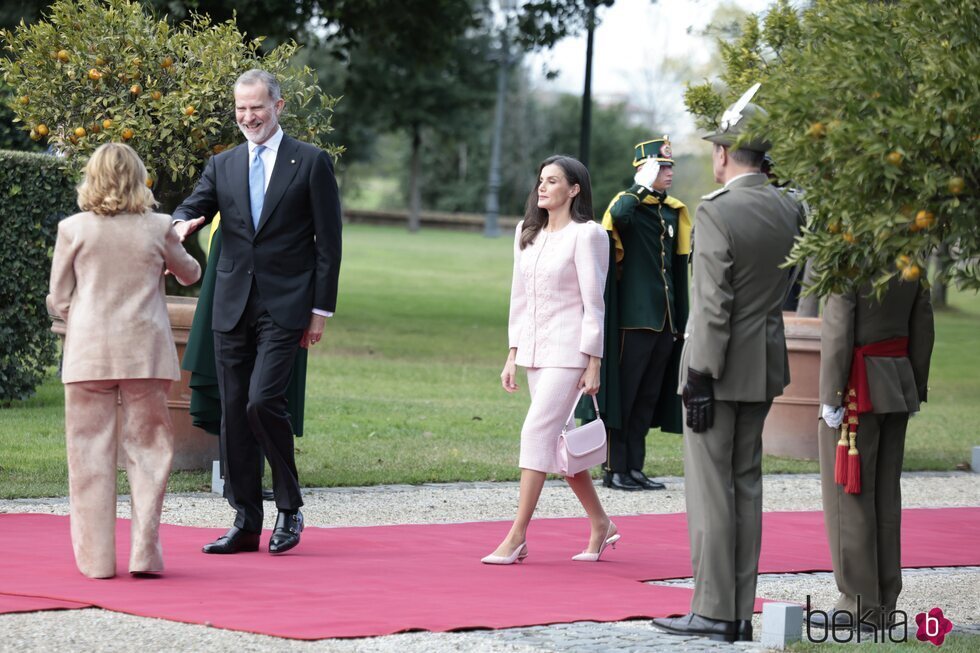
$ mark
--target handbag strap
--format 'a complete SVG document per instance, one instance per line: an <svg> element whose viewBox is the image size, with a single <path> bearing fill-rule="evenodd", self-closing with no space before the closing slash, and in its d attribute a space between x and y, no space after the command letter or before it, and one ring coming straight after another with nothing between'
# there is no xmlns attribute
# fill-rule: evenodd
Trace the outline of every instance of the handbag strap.
<svg viewBox="0 0 980 653"><path fill-rule="evenodd" d="M575 411L584 393L584 388L579 390L579 392L575 401L573 404L571 411L563 427L563 433L570 422L571 424L574 417ZM596 395L590 395L594 406L596 418L600 418L598 404Z"/></svg>

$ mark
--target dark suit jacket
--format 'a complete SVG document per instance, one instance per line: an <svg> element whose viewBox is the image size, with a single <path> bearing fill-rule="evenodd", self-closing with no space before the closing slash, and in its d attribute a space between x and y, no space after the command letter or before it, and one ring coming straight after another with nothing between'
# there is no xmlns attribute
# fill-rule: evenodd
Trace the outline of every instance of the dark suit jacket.
<svg viewBox="0 0 980 653"><path fill-rule="evenodd" d="M212 326L215 331L226 332L234 328L242 316L254 280L265 307L276 324L283 328L298 330L307 328L313 308L335 311L341 255L341 217L338 191L330 157L318 148L284 135L265 197L262 214L257 229L253 227L250 209L248 175L249 161L247 144L241 144L210 159L194 191L173 213L174 220L188 220L203 216L209 221L220 211L223 246L218 263Z"/></svg>

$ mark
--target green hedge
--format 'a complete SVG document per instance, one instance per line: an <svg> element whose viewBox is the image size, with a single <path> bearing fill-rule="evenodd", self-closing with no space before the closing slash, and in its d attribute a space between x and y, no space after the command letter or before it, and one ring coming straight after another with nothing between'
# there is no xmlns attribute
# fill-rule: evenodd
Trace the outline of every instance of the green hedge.
<svg viewBox="0 0 980 653"><path fill-rule="evenodd" d="M48 155L0 150L0 406L30 397L46 373L46 368L55 362L56 349L45 304L48 289L51 255L56 237L58 220L76 210L74 184L64 171L59 158Z"/></svg>

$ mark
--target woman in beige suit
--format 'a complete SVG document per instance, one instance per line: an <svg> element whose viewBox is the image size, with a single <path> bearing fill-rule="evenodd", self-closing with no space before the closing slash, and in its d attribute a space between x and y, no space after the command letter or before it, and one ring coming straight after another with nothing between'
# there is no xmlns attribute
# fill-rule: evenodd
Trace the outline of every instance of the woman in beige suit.
<svg viewBox="0 0 980 653"><path fill-rule="evenodd" d="M47 303L50 312L66 321L62 376L65 387L65 423L71 511L71 536L77 567L86 577L107 578L115 575L116 448L121 444L131 488L132 519L129 570L132 574L157 573L164 569L158 531L162 504L172 459L173 434L165 399L171 382L179 378L179 366L164 299L164 270L169 270L183 286L194 283L200 276L200 265L184 251L167 215L149 212L156 203L146 184L147 170L135 151L125 144L111 143L100 146L88 161L78 193L80 212L60 222L54 254ZM117 445L117 402L121 404L122 421Z"/></svg>
<svg viewBox="0 0 980 653"><path fill-rule="evenodd" d="M521 474L518 514L507 536L494 552L481 560L488 564L513 564L527 556L526 532L548 473L558 473L557 439L582 389L591 396L598 392L603 340L604 308L603 292L609 261L608 234L593 220L590 179L586 167L571 157L553 156L541 163L537 185L529 196L524 219L516 228L509 326L509 353L501 377L503 388L509 393L517 392L516 366L526 367L532 402L521 432L520 466ZM619 540L619 534L602 507L588 469L566 479L590 518L591 534L588 545L574 560L598 561L605 547Z"/></svg>

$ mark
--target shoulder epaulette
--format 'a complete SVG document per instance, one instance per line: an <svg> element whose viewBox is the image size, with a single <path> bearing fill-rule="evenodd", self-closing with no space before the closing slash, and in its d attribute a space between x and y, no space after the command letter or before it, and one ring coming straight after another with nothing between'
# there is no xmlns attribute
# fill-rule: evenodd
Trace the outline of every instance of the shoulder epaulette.
<svg viewBox="0 0 980 653"><path fill-rule="evenodd" d="M725 187L722 187L709 194L702 196L702 200L709 201L714 199L726 193L729 189Z"/></svg>

